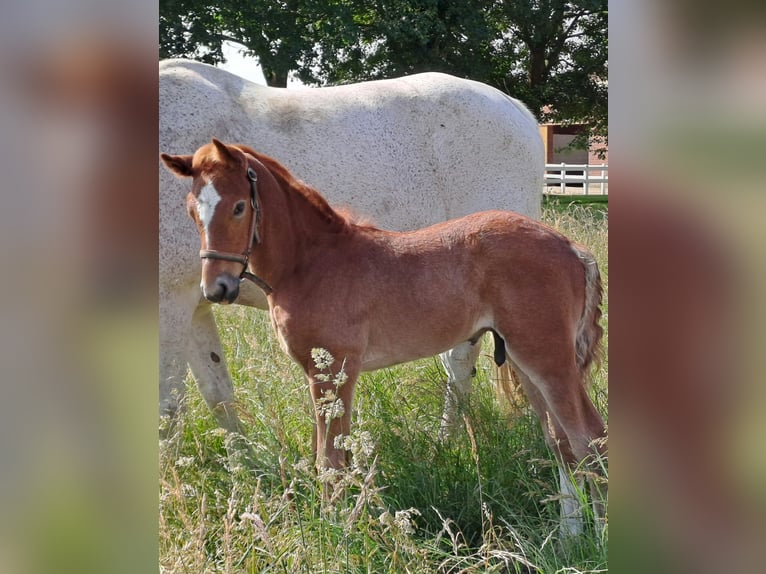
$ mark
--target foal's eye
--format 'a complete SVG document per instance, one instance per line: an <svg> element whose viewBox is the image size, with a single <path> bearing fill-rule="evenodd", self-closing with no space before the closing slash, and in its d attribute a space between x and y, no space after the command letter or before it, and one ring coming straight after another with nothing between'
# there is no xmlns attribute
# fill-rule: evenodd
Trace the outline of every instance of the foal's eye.
<svg viewBox="0 0 766 574"><path fill-rule="evenodd" d="M236 203L234 207L233 214L235 216L240 216L244 213L245 207L245 201L241 201Z"/></svg>

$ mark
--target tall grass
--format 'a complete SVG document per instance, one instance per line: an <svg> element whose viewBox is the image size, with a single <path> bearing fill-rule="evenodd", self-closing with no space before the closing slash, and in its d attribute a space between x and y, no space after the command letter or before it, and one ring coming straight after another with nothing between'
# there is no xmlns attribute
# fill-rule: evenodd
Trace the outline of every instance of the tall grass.
<svg viewBox="0 0 766 574"><path fill-rule="evenodd" d="M462 429L444 443L437 440L443 404L445 376L435 358L361 375L355 398L353 431L348 444L354 455L352 465L338 478L346 487L323 497L323 476L316 476L311 460L313 410L300 369L282 353L271 332L266 313L234 306L215 310L246 431L246 437L231 436L218 428L190 379L186 403L176 434L160 446L160 551L162 572L400 573L539 572L599 572L607 569L608 533L600 541L594 530L573 541L558 536L558 482L553 459L534 415L524 409L510 425L504 410L497 404L490 379L491 345L478 364L473 393L465 406ZM608 286L607 213L602 209L572 206L547 208L543 219L575 240L588 246L599 260L604 286ZM607 415L607 359L595 374L593 392L599 409ZM608 301L605 295L603 324L608 325Z"/></svg>

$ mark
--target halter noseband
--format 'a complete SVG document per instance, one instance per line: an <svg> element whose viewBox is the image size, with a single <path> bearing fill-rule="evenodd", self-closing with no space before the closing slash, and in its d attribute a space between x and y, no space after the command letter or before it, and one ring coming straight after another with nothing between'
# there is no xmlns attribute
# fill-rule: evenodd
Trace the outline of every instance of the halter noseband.
<svg viewBox="0 0 766 574"><path fill-rule="evenodd" d="M246 250L241 254L230 253L213 250L201 250L199 254L201 259L216 259L241 263L245 267L240 275L240 279L247 279L253 282L267 294L271 294L273 290L264 280L248 271L249 258L253 244L261 244L258 226L261 219L260 205L257 195L257 173L250 167L247 168L247 176L250 183L250 204L252 209L251 222L247 246Z"/></svg>

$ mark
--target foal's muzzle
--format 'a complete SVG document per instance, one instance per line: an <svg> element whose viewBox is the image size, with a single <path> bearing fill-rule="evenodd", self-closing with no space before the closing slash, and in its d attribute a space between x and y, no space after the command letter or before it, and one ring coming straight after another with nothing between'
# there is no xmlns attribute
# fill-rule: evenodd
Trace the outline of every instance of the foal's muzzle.
<svg viewBox="0 0 766 574"><path fill-rule="evenodd" d="M216 277L211 288L203 284L203 294L207 300L216 303L226 302L227 303L233 303L239 295L239 278L226 273L222 273Z"/></svg>

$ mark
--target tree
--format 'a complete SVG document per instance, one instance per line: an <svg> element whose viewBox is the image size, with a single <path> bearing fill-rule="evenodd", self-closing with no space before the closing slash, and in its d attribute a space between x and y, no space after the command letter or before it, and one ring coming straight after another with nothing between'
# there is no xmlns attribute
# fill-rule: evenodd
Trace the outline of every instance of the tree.
<svg viewBox="0 0 766 574"><path fill-rule="evenodd" d="M183 57L197 60L212 64L223 62L222 45L223 39L221 35L223 20L220 8L199 0L159 0L159 50L160 58Z"/></svg>
<svg viewBox="0 0 766 574"><path fill-rule="evenodd" d="M331 84L396 76L424 71L442 71L488 83L525 102L540 120L584 124L588 127L574 145L586 145L592 136L607 138L608 9L606 0L383 0L348 0L353 16L319 30L315 37L318 48L297 67L299 77L306 83Z"/></svg>
<svg viewBox="0 0 766 574"><path fill-rule="evenodd" d="M316 0L223 0L212 5L206 0L160 0L160 58L185 57L213 64L224 62L222 47L224 40L244 45L244 54L258 58L268 85L286 87L289 72L296 69L306 54L311 54L315 44L313 33L314 24L333 3Z"/></svg>
<svg viewBox="0 0 766 574"><path fill-rule="evenodd" d="M525 2L502 0L496 6L496 19L504 33L502 40L497 43L492 76L488 82L508 91L526 103L541 120L568 123L584 123L589 128L574 144L583 145L593 136L606 140L608 136L608 100L607 81L608 67L607 0L529 0Z"/></svg>
<svg viewBox="0 0 766 574"><path fill-rule="evenodd" d="M312 58L306 58L299 70L299 75L304 82L318 84L337 83L393 77L426 71L441 71L464 77L482 79L488 76L491 67L490 48L494 33L487 15L492 0L347 0L346 5L351 14L345 13L333 22L330 29L324 29L316 37L317 47Z"/></svg>
<svg viewBox="0 0 766 574"><path fill-rule="evenodd" d="M160 0L160 56L184 56L214 63L222 61L221 43L227 39L245 45L247 54L258 57L269 85L285 87L289 72L295 72L304 83L323 85L397 76L424 71L441 71L486 82L525 102L540 120L586 123L591 129L582 137L607 134L607 0L277 0L224 0L211 7L205 0Z"/></svg>

